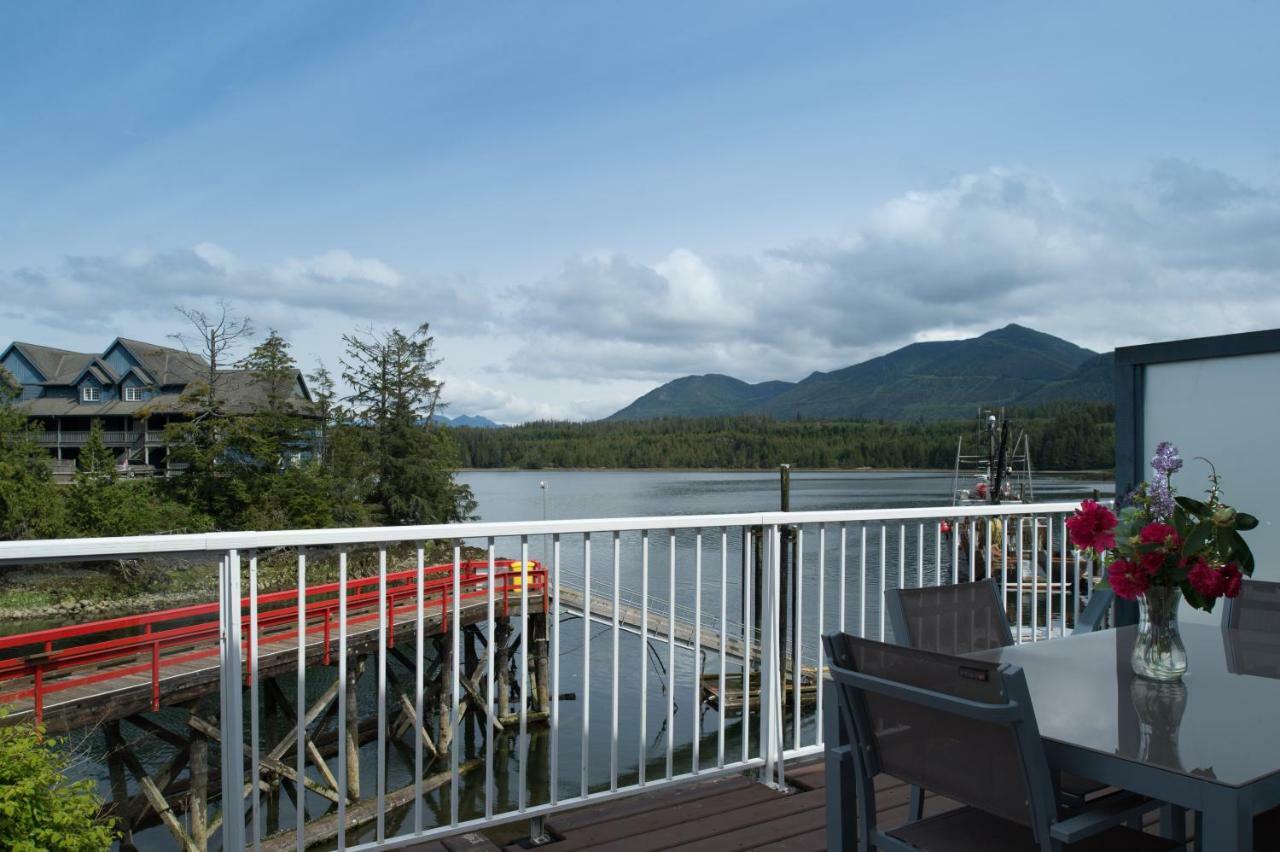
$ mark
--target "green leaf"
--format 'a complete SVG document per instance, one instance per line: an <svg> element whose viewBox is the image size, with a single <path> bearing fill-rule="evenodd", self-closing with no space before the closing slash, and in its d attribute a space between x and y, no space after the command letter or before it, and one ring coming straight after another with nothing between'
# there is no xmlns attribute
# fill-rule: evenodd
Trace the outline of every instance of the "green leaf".
<svg viewBox="0 0 1280 852"><path fill-rule="evenodd" d="M1191 533L1185 540L1181 551L1184 558L1200 551L1205 548L1214 532L1214 526L1209 521L1202 521L1195 526Z"/></svg>
<svg viewBox="0 0 1280 852"><path fill-rule="evenodd" d="M1235 520L1235 525L1236 529L1245 531L1253 529L1257 527L1259 522L1256 517L1246 513L1237 513Z"/></svg>
<svg viewBox="0 0 1280 852"><path fill-rule="evenodd" d="M1180 585L1180 587L1186 600L1195 608L1211 613L1214 601L1203 596L1188 582L1183 581Z"/></svg>
<svg viewBox="0 0 1280 852"><path fill-rule="evenodd" d="M1207 516L1210 512L1208 506L1202 502L1186 496L1177 496L1174 501L1184 509L1190 513L1200 517Z"/></svg>
<svg viewBox="0 0 1280 852"><path fill-rule="evenodd" d="M1229 534L1230 550L1232 558L1239 563L1242 571L1246 576L1252 576L1255 566L1254 556L1247 542L1236 530L1230 530Z"/></svg>

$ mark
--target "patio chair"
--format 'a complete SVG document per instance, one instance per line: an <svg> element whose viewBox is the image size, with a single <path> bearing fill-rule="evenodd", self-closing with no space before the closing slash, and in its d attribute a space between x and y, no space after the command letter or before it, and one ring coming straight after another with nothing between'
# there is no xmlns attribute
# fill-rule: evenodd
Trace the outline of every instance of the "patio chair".
<svg viewBox="0 0 1280 852"><path fill-rule="evenodd" d="M1101 628L1109 615L1115 599L1115 593L1110 588L1095 588L1090 593L1087 604L1077 617L1073 631L1073 635L1095 632Z"/></svg>
<svg viewBox="0 0 1280 852"><path fill-rule="evenodd" d="M1274 633L1280 632L1280 583L1256 580L1244 580L1238 597L1224 599L1223 624L1227 628Z"/></svg>
<svg viewBox="0 0 1280 852"><path fill-rule="evenodd" d="M998 586L992 578L960 584L912 589L889 589L885 591L885 607L897 643L918 649L956 655L1011 646L1013 638ZM1059 787L1063 804L1076 809L1082 808L1088 796L1106 788L1095 781L1063 772ZM913 786L909 813L916 819L922 814L923 791ZM1095 619L1101 621L1101 612Z"/></svg>
<svg viewBox="0 0 1280 852"><path fill-rule="evenodd" d="M980 581L913 589L886 589L884 605L897 643L920 649L952 654L963 654L1013 645L1013 637L999 590L994 580L988 578Z"/></svg>
<svg viewBox="0 0 1280 852"><path fill-rule="evenodd" d="M1154 807L1153 801L1121 791L1092 802L1086 811L1065 817L1059 808L1025 679L1020 668L867 640L844 634L830 634L823 639L838 695L839 712L853 742L850 753L858 818L859 850L982 850L988 852L1023 850L1090 852L1154 852L1179 848L1178 843L1120 825ZM883 773L936 792L959 803L962 807L884 830L877 825L874 778ZM829 809L848 806L848 802L828 802Z"/></svg>
<svg viewBox="0 0 1280 852"><path fill-rule="evenodd" d="M1224 599L1223 628L1268 633L1280 636L1280 583L1256 580L1244 580L1238 597ZM1255 849L1268 849L1280 847L1280 808L1275 808L1256 816L1254 824ZM1236 665L1232 667L1231 648L1228 645L1229 667L1234 671L1238 670L1245 654L1237 654ZM1274 660L1274 653L1268 653L1268 657Z"/></svg>

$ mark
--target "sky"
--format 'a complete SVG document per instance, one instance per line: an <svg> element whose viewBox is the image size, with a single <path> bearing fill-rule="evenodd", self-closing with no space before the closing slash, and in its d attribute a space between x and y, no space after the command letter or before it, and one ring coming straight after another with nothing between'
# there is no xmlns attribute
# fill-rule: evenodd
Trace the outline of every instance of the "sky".
<svg viewBox="0 0 1280 852"><path fill-rule="evenodd" d="M1280 7L1266 2L867 4L795 2L326 3L0 2L0 347L13 339L99 352L117 335L159 342L184 326L175 306L208 307L220 300L290 340L301 367L340 370L343 333L431 323L450 414L480 414L501 422L604 417L661 383L685 374L725 373L750 381L799 379L922 340L968 337L1014 321L1096 349L1280 326L1280 63L1274 51Z"/></svg>

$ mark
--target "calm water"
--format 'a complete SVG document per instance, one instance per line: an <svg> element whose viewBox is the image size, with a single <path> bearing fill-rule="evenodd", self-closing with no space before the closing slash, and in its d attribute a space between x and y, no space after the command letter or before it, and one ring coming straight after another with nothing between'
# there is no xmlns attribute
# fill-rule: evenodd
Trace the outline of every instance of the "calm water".
<svg viewBox="0 0 1280 852"><path fill-rule="evenodd" d="M703 514L770 511L779 510L779 475L775 472L585 471L470 471L459 474L459 480L471 486L478 500L480 518L489 522L543 519L542 481L546 483L546 518L554 519ZM796 511L931 506L950 504L953 474L933 472L795 472L791 476L791 508ZM1093 488L1110 495L1114 482L1039 476L1034 483L1037 501L1067 500L1091 495Z"/></svg>
<svg viewBox="0 0 1280 852"><path fill-rule="evenodd" d="M644 648L639 637L623 630L616 638L619 676L614 687L614 638L611 625L590 623L561 612L559 655L561 700L557 781L562 798L580 793L584 771L589 790L607 789L615 760L621 785L634 781L643 761L649 779L664 775L669 736L675 772L688 771L693 761L694 719L698 719L700 764L715 765L720 715L698 701L700 676L719 673L719 654L676 649L669 669L667 642L653 640ZM481 520L496 521L732 513L776 510L780 504L777 472L547 472L469 471L458 477L475 491ZM817 660L818 618L824 630L836 625L844 611L846 629L877 636L880 540L876 524L863 545L860 527L849 529L842 549L839 529L833 526L820 543L816 528L808 528L802 550L803 661L810 666ZM728 625L740 632L743 619L743 532L707 530L700 543L694 531L652 531L647 537L650 607L664 613L673 599L678 616L690 618L697 594L707 618L718 616L722 598ZM952 486L951 474L888 472L792 473L792 510L927 506L948 504ZM645 581L645 537L637 533L592 535L589 560L583 535L561 537L561 566L564 582L583 587L589 565L592 594L612 596L616 545L619 594L636 596ZM905 553L909 571L900 579L891 565L885 584L931 582L939 567L946 577L953 570L947 545L938 552L932 533L912 525L887 527L883 544L889 564ZM511 732L496 738L495 811L516 808L521 754L517 737ZM533 727L526 759L528 803L547 802L552 758L547 730ZM1072 499L1112 490L1111 482L1042 477L1035 484L1039 501ZM463 777L459 792L462 819L483 814L484 770ZM387 790L412 784L412 750L387 748ZM294 824L292 798L281 792L263 805L264 832ZM427 826L448 820L450 791L447 785L424 799ZM742 756L741 719L732 712L725 721L725 749L728 761ZM365 796L376 789L376 750L372 742L361 749L361 777ZM156 768L169 760L173 752L134 732L146 764ZM462 729L463 758L483 755L484 736L477 722ZM139 849L170 849L174 843L164 828L154 828L134 837ZM360 706L366 716L377 706L373 665L361 683ZM318 698L334 675L316 666L308 674L308 694ZM533 537L528 544L531 558L550 558L552 543ZM520 556L518 539L499 539L495 544L499 556ZM271 737L263 751L287 732L287 723L263 721ZM105 766L98 759L89 764L105 795L108 790ZM325 812L326 801L307 793L308 812L313 818ZM814 721L809 715L800 728L803 743L815 741ZM91 756L102 757L101 738L92 734L87 742ZM843 596L836 570L843 551L847 565ZM388 815L388 836L399 831L400 821L411 815ZM752 713L748 753L755 754L757 720ZM372 828L349 834L349 842L372 839ZM740 676L741 666L729 658L725 673ZM290 678L278 679L288 697L296 688ZM414 673L389 660L410 684ZM176 714L165 722L180 731L183 723ZM668 694L672 697L672 725L667 727ZM641 671L647 679L646 703L640 688ZM428 773L448 768L446 761L430 766ZM865 577L857 571L862 559L869 568ZM618 738L613 739L615 694ZM641 740L642 704L647 726Z"/></svg>

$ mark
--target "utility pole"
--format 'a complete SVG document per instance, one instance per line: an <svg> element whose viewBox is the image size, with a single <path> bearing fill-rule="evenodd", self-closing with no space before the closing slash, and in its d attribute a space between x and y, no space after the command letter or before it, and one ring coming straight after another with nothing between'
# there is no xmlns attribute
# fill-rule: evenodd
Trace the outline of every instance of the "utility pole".
<svg viewBox="0 0 1280 852"><path fill-rule="evenodd" d="M548 520L548 483L544 480L539 481L539 487L541 491L542 503L542 521ZM548 563L548 541L547 536L544 532L543 539L543 548L544 552L543 567L545 568Z"/></svg>

